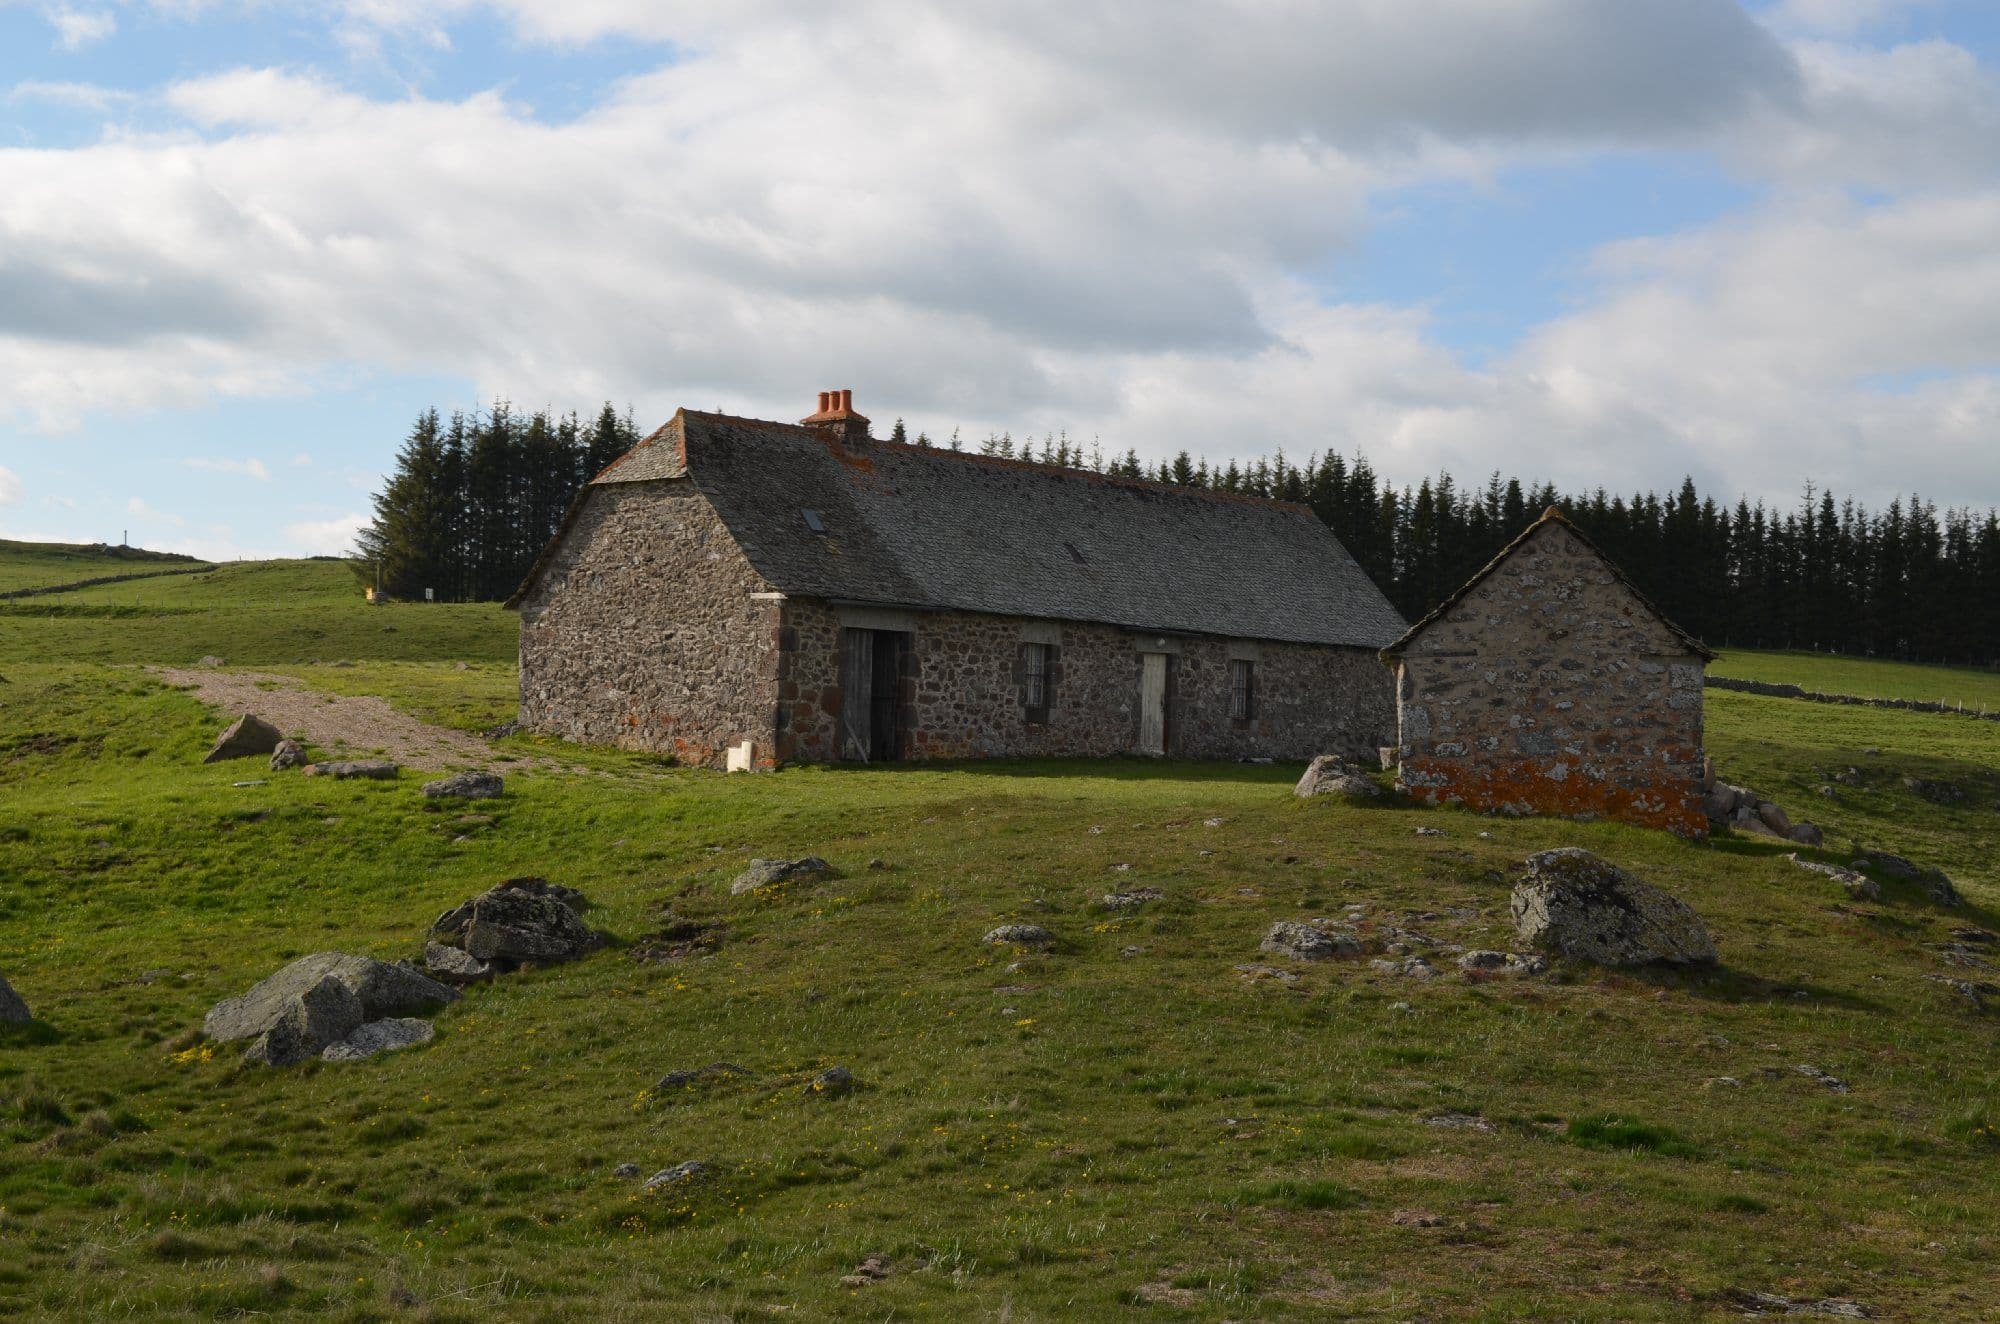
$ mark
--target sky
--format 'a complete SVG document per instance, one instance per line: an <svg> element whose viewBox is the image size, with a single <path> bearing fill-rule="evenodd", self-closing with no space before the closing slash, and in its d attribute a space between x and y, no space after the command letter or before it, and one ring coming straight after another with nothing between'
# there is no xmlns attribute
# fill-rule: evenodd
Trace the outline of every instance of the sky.
<svg viewBox="0 0 2000 1324"><path fill-rule="evenodd" d="M1151 458L1359 452L1400 485L1444 470L1475 484L1495 469L1574 490L1668 490L1687 475L1716 497L1793 504L1808 481L1876 507L1911 491L1946 505L2000 506L2000 3L1964 0L638 0L0 0L0 537L131 543L219 558L344 552L417 412L427 407L630 408L645 431L684 406L794 420L842 386L883 433L896 417L936 438L1053 432Z"/></svg>

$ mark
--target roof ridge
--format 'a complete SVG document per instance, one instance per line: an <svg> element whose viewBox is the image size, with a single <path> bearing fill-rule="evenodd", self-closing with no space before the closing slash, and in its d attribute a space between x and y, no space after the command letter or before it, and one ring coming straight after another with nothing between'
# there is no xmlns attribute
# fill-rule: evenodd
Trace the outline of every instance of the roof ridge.
<svg viewBox="0 0 2000 1324"><path fill-rule="evenodd" d="M1197 498L1312 514L1311 507L1305 503L1254 494L1108 473L1093 469L1047 464L1038 460L996 456L937 446L921 446L873 437L841 441L843 447L867 445L904 454L1025 471L1125 487L1134 490L1188 495ZM823 436L810 426L703 411L681 410L685 415L735 424L785 430L816 438Z"/></svg>

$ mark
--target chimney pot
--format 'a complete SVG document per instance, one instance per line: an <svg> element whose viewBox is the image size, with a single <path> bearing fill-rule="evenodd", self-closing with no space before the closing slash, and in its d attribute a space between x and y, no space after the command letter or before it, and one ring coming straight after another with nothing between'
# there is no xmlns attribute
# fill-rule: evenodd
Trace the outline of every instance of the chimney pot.
<svg viewBox="0 0 2000 1324"><path fill-rule="evenodd" d="M831 392L822 390L818 394L818 401L817 412L824 413L830 409L830 400Z"/></svg>
<svg viewBox="0 0 2000 1324"><path fill-rule="evenodd" d="M838 408L843 411L850 411L852 407L851 401L852 389L844 388L838 392L839 397Z"/></svg>

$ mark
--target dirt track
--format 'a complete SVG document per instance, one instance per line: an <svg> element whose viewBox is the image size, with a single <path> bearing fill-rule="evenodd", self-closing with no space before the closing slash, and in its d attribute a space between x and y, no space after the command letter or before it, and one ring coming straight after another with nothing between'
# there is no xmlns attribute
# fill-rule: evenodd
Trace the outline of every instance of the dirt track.
<svg viewBox="0 0 2000 1324"><path fill-rule="evenodd" d="M491 747L477 736L428 724L398 711L379 697L336 695L310 689L294 678L267 673L206 668L192 669L153 668L153 673L175 687L191 688L199 699L230 714L255 713L287 734L322 749L356 757L378 755L417 770L453 770L488 766L495 759ZM535 761L513 760L514 768Z"/></svg>

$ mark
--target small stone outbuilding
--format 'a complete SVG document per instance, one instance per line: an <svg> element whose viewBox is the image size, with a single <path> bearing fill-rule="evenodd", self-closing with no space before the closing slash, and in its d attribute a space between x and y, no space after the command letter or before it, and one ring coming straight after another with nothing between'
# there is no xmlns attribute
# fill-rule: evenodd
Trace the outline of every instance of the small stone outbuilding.
<svg viewBox="0 0 2000 1324"><path fill-rule="evenodd" d="M685 410L590 482L510 604L521 610L521 724L584 742L666 752L691 765L767 768L794 761L1141 754L1218 759L1372 752L1393 731L1393 691L1375 656L1406 624L1330 531L1301 505L876 440L844 391L822 394L820 410L796 426Z"/></svg>
<svg viewBox="0 0 2000 1324"><path fill-rule="evenodd" d="M1703 806L1703 682L1712 651L1664 617L1559 510L1552 507L1457 592L1381 653L1394 672L1397 696L1399 785L1415 799L1494 812L1614 819L1701 839L1708 831Z"/></svg>

